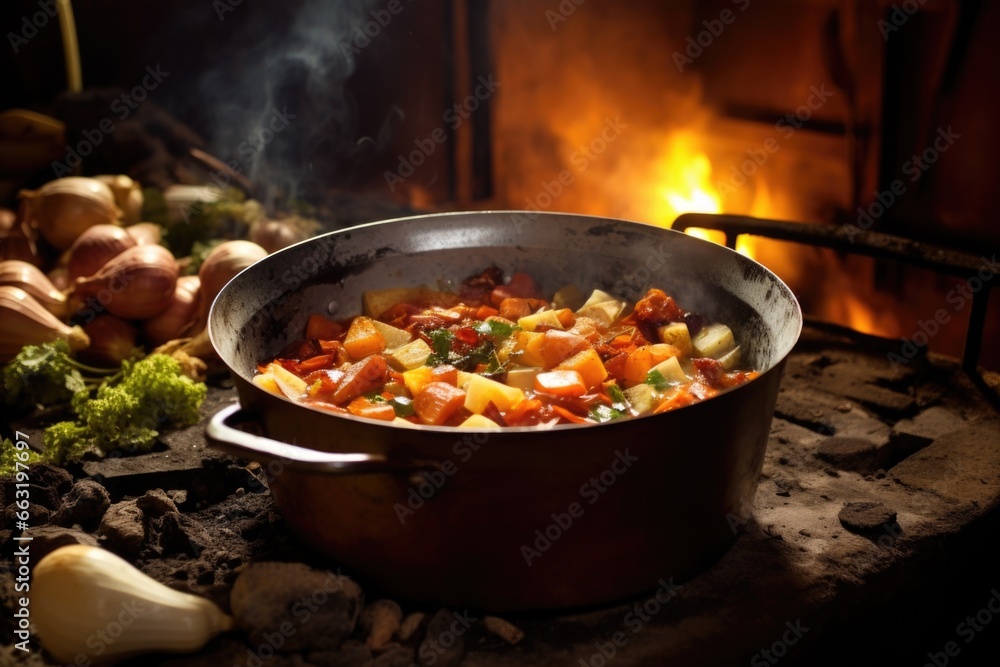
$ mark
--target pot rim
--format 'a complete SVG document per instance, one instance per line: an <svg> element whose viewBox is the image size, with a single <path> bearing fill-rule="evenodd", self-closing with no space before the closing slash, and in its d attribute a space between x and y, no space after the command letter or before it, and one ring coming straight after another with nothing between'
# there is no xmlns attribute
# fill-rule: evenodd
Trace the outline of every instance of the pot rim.
<svg viewBox="0 0 1000 667"><path fill-rule="evenodd" d="M522 209L490 209L471 211L454 211L406 216L368 222L324 233L288 246L269 255L239 272L217 294L210 308L207 325L208 335L214 349L229 371L246 383L249 388L298 407L340 419L345 419L363 425L398 431L414 430L426 433L510 435L620 426L636 421L665 416L677 411L693 409L726 395L737 393L780 368L800 337L803 324L801 305L793 292L779 276L761 263L730 248L676 230L647 223L605 216L552 211L534 211ZM730 253L737 262L756 267L784 291L794 305L796 331L787 349L754 379L709 398L673 411L593 424L577 424L517 426L492 429L416 424L403 425L391 422L332 412L271 393L253 384L251 380L233 368L219 352L213 325L216 304L228 288L244 274L254 270L257 265L269 261L285 252L330 236L353 233L371 227L424 220L493 214L491 215L522 215L534 220L540 217L589 219L598 222L622 223L650 228L660 232L682 236L689 242L711 246L714 252ZM294 289L284 294L294 293Z"/></svg>

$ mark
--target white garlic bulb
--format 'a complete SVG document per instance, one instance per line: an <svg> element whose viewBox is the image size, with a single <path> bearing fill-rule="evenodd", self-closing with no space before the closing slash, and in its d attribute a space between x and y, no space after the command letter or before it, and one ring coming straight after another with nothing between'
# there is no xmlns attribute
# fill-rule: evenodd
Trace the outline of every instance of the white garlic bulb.
<svg viewBox="0 0 1000 667"><path fill-rule="evenodd" d="M34 569L31 587L31 613L38 637L46 650L59 661L68 664L84 664L81 657L93 664L105 664L143 653L158 651L187 652L201 649L214 635L233 628L233 620L207 599L173 590L147 576L119 557L101 548L82 545L71 545L57 549L43 558Z"/></svg>

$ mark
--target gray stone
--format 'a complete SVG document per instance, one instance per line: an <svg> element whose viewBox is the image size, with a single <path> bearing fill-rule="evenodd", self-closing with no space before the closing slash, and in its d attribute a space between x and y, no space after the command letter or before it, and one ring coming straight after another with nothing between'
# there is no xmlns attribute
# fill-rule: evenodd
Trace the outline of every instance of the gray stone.
<svg viewBox="0 0 1000 667"><path fill-rule="evenodd" d="M316 570L300 563L253 563L239 575L233 587L230 598L231 608L239 626L246 630L255 645L266 641L267 634L279 632L286 637L280 651L321 651L337 649L343 640L352 634L363 604L363 591L353 580L329 571Z"/></svg>
<svg viewBox="0 0 1000 667"><path fill-rule="evenodd" d="M880 531L887 525L893 524L896 520L896 512L879 502L850 502L845 504L838 514L839 522L847 529L858 534L867 534Z"/></svg>
<svg viewBox="0 0 1000 667"><path fill-rule="evenodd" d="M904 455L910 454L930 444L939 437L962 428L967 422L959 416L943 407L937 406L927 409L911 419L905 419L898 422L894 425L891 435L891 443L894 450Z"/></svg>
<svg viewBox="0 0 1000 667"><path fill-rule="evenodd" d="M76 524L87 530L92 530L97 527L111 503L110 497L106 489L102 485L91 479L83 479L74 484L68 494L63 498L61 506L52 519L54 523L64 526L70 526Z"/></svg>
<svg viewBox="0 0 1000 667"><path fill-rule="evenodd" d="M824 439L817 448L817 457L826 462L842 470L870 473L878 469L881 464L879 453L874 443L863 438L835 437Z"/></svg>
<svg viewBox="0 0 1000 667"><path fill-rule="evenodd" d="M360 642L352 639L344 642L338 650L334 651L309 652L306 657L309 663L321 667L363 667L372 664L373 659L371 649ZM412 650L409 655L412 657Z"/></svg>

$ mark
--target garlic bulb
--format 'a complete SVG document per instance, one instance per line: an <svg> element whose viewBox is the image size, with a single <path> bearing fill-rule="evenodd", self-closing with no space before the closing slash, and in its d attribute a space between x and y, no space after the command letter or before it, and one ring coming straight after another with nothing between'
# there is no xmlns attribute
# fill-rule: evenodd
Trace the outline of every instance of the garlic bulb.
<svg viewBox="0 0 1000 667"><path fill-rule="evenodd" d="M37 228L43 238L58 250L66 250L83 231L96 224L115 224L120 214L111 189L105 184L93 178L79 177L65 177L47 183L35 191L22 190L19 195L23 202L27 220Z"/></svg>
<svg viewBox="0 0 1000 667"><path fill-rule="evenodd" d="M18 260L0 261L0 286L6 285L20 288L31 295L43 306L56 317L63 318L67 313L67 301L65 296L38 267L30 263Z"/></svg>
<svg viewBox="0 0 1000 667"><path fill-rule="evenodd" d="M44 648L62 664L80 664L81 655L92 664L105 664L131 656L158 651L181 653L199 650L214 636L233 627L233 620L207 599L173 590L150 578L119 557L101 548L83 545L72 545L59 548L47 555L35 566L31 586L32 619Z"/></svg>
<svg viewBox="0 0 1000 667"><path fill-rule="evenodd" d="M68 326L43 307L38 301L23 289L12 286L0 286L0 363L6 363L15 357L24 345L48 342L65 338L71 350L76 351L87 347L90 342L88 337L79 326Z"/></svg>
<svg viewBox="0 0 1000 667"><path fill-rule="evenodd" d="M141 222L127 227L124 230L135 240L137 245L159 244L162 238L162 227L156 223L148 222Z"/></svg>
<svg viewBox="0 0 1000 667"><path fill-rule="evenodd" d="M212 303L225 285L240 272L268 255L267 251L256 243L242 240L225 241L213 249L206 258L199 269L200 287L200 314L197 329L201 329L206 325L209 311Z"/></svg>
<svg viewBox="0 0 1000 667"><path fill-rule="evenodd" d="M144 201L141 185L126 175L117 175L98 175L93 178L106 184L111 190L114 196L116 204L121 211L124 224L129 225L139 222Z"/></svg>

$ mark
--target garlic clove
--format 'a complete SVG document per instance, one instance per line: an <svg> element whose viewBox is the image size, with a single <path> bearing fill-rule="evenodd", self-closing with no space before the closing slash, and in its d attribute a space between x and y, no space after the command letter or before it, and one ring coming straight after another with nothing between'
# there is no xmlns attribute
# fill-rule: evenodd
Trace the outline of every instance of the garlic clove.
<svg viewBox="0 0 1000 667"><path fill-rule="evenodd" d="M199 650L214 636L233 628L233 619L207 599L173 590L147 576L119 557L101 548L83 545L71 545L57 549L46 556L35 566L31 584L32 620L44 648L59 661L68 664L81 664L81 656L93 664L107 664L130 656L159 651L180 653Z"/></svg>

